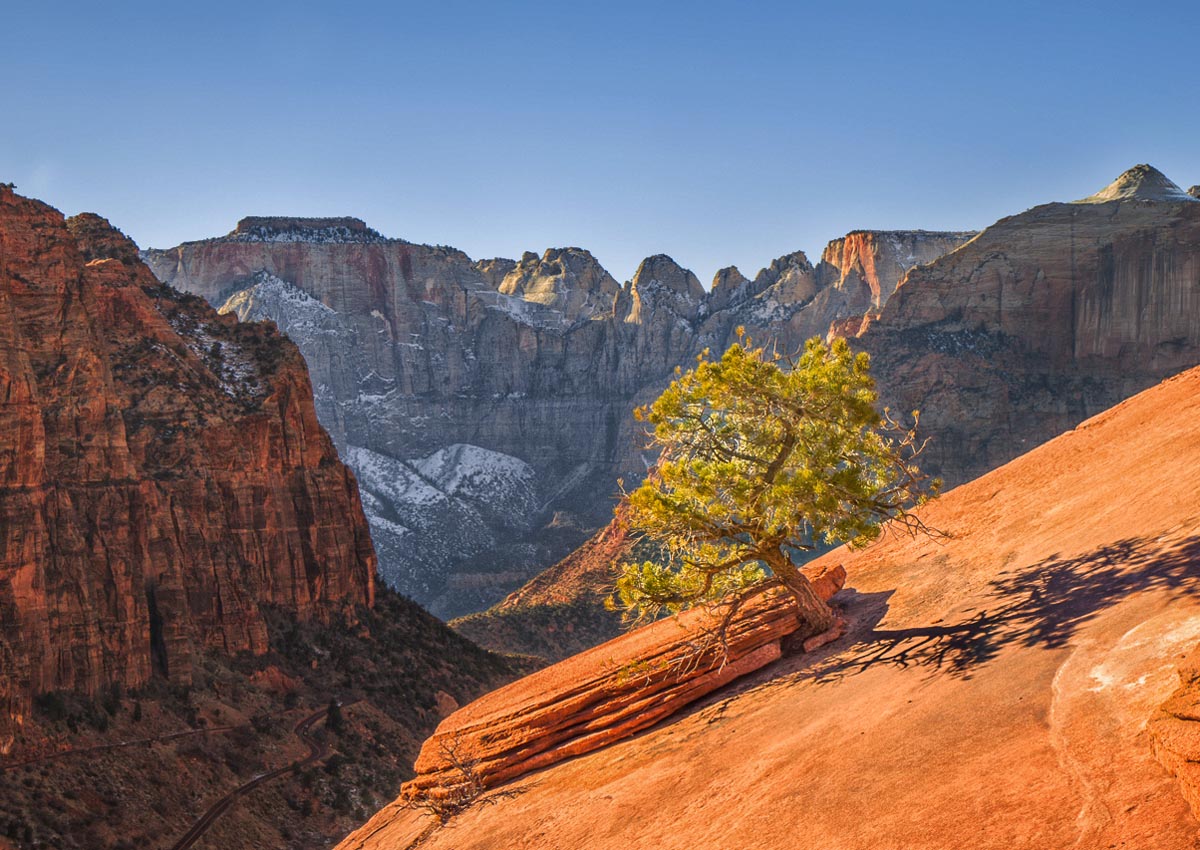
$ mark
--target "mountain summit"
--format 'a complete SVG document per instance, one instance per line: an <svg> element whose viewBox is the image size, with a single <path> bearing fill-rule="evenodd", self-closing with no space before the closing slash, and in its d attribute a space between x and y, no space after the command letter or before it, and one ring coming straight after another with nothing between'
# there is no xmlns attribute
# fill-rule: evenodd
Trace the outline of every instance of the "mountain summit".
<svg viewBox="0 0 1200 850"><path fill-rule="evenodd" d="M1199 199L1189 194L1158 170L1147 164L1139 164L1126 171L1101 191L1074 203L1093 204L1122 200L1166 201L1173 202L1193 202Z"/></svg>

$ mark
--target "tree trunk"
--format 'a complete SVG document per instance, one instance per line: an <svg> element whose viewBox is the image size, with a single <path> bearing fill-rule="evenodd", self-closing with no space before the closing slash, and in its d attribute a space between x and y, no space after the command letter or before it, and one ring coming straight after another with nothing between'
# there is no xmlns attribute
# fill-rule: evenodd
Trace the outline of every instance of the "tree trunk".
<svg viewBox="0 0 1200 850"><path fill-rule="evenodd" d="M777 558L772 558L768 562L773 572L784 584L795 600L800 618L808 624L811 629L802 637L808 637L826 632L833 626L835 619L832 609L816 593L811 583L782 551Z"/></svg>

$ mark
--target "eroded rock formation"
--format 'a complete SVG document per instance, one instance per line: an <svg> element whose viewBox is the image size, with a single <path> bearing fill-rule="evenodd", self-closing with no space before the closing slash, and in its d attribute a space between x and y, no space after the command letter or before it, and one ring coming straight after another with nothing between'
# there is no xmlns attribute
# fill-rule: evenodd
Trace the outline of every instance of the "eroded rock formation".
<svg viewBox="0 0 1200 850"><path fill-rule="evenodd" d="M1191 652L1179 667L1180 686L1151 718L1147 728L1155 754L1164 767L1176 777L1182 794L1196 817L1200 819L1200 646Z"/></svg>
<svg viewBox="0 0 1200 850"><path fill-rule="evenodd" d="M745 603L727 624L723 643L718 636L723 616L702 608L652 623L553 665L488 694L447 717L425 743L415 765L416 777L404 786L407 797L443 794L464 782L462 764L470 762L475 779L488 788L534 770L606 746L654 724L714 690L781 657L781 640L806 627L788 593L776 592L759 596ZM818 596L827 601L842 588L847 575L839 565L808 573Z"/></svg>
<svg viewBox="0 0 1200 850"><path fill-rule="evenodd" d="M95 215L66 220L55 210L0 186L0 660L0 727L22 718L33 695L63 688L92 693L111 683L138 687L156 671L175 682L188 682L192 652L210 648L261 653L268 647L262 606L277 606L307 621L347 605L371 604L376 563L355 480L316 418L306 367L296 347L268 324L240 324L234 316L220 316L201 299L167 288L140 262L135 245Z"/></svg>
<svg viewBox="0 0 1200 850"><path fill-rule="evenodd" d="M244 319L272 318L299 346L310 364L319 415L359 478L384 578L445 617L485 608L561 557L608 521L618 478L639 479L647 465L630 411L662 390L676 365L689 362L702 347L724 348L739 325L789 345L828 331L831 322L878 305L909 267L958 246L971 234L857 232L831 245L818 268L799 252L779 258L749 281L733 268L722 272L709 295L693 274L662 254L643 261L633 279L621 287L588 252L574 247L474 263L461 252L383 238L356 220L266 219L246 219L228 236L144 255L160 279L201 296ZM455 477L503 482L502 488L474 500L444 490L420 471L436 455L449 449L464 460Z"/></svg>

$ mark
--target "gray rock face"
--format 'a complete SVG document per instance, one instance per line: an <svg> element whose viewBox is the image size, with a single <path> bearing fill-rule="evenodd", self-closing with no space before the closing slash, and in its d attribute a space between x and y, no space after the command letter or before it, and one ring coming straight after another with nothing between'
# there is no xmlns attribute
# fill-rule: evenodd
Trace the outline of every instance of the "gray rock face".
<svg viewBox="0 0 1200 850"><path fill-rule="evenodd" d="M1154 169L1139 165L1084 202L1047 204L1001 220L949 255L911 272L855 342L870 353L885 403L897 411L922 410L921 427L938 441L923 467L955 483L972 479L1173 374L1200 363L1200 205Z"/></svg>
<svg viewBox="0 0 1200 850"><path fill-rule="evenodd" d="M580 320L611 315L613 300L620 289L619 285L589 252L578 248L548 249L540 259L531 253L526 253L521 261L512 266L497 286L498 291L506 295L519 297L525 301L542 305L562 315L562 320L568 323Z"/></svg>
<svg viewBox="0 0 1200 850"><path fill-rule="evenodd" d="M643 261L633 279L621 287L585 250L565 247L510 260L473 261L460 251L383 238L357 220L252 218L228 236L143 254L163 282L196 293L245 320L272 319L296 342L309 362L319 417L358 476L384 579L446 618L488 606L564 555L609 519L619 479L638 481L647 468L630 410L658 395L679 364L687 364L703 346L721 351L743 325L759 340L797 346L810 336L827 334L832 323L877 307L910 267L960 245L972 234L852 234L854 250L829 248L817 268L800 252L781 257L749 281L733 268L719 273L713 293L707 293L693 274L662 254Z"/></svg>

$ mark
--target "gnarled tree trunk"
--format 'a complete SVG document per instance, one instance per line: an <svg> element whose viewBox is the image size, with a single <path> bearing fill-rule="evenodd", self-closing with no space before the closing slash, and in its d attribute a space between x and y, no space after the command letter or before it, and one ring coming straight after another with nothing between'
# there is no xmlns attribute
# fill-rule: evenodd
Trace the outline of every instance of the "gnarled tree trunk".
<svg viewBox="0 0 1200 850"><path fill-rule="evenodd" d="M780 552L777 557L768 557L767 562L775 575L785 586L794 598L801 619L808 623L810 629L804 637L821 634L833 627L835 620L834 614L830 606L817 595L809 580L791 561L784 553Z"/></svg>

